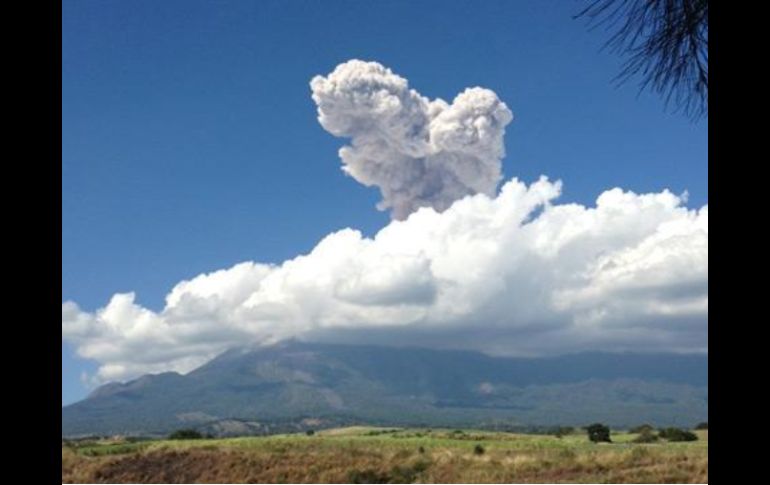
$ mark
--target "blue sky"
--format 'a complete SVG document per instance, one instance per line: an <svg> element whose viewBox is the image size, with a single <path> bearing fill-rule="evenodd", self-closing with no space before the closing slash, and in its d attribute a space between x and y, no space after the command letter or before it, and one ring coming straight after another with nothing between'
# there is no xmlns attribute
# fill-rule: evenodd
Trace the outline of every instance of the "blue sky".
<svg viewBox="0 0 770 485"><path fill-rule="evenodd" d="M248 260L277 263L308 251L329 232L351 226L370 236L390 221L387 213L374 210L380 195L342 175L337 152L342 142L319 126L308 83L313 76L328 73L338 64L353 58L377 61L393 69L425 96L451 101L464 88L477 85L494 90L515 115L505 134L504 179L516 176L529 184L542 174L565 182L561 201L592 205L600 192L616 186L636 192L689 191L688 208L707 204L707 121L693 123L679 114L666 113L658 95L642 93L631 83L616 89L610 82L622 62L617 55L599 51L608 34L571 18L585 2L553 1L510 2L352 1L110 1L64 0L62 30L62 300L74 300L87 312L103 306L115 292L136 291L139 304L160 311L167 293L180 280ZM62 343L62 404L81 399L88 391L80 380L81 371L94 372L95 363L75 357L71 345Z"/></svg>

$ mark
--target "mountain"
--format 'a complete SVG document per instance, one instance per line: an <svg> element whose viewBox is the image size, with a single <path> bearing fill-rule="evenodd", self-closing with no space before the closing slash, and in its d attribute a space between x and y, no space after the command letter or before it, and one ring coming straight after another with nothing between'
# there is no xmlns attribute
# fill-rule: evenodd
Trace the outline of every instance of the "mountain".
<svg viewBox="0 0 770 485"><path fill-rule="evenodd" d="M193 427L219 435L256 434L357 423L400 425L508 427L563 425L583 425L597 420L614 426L629 426L647 422L657 425L691 426L708 418L708 358L703 355L609 353L585 353L543 358L491 357L480 352L311 343L289 341L269 347L232 349L184 376L172 372L145 376L127 383L113 383L99 387L87 399L62 408L62 435L105 434L159 434L183 427Z"/></svg>

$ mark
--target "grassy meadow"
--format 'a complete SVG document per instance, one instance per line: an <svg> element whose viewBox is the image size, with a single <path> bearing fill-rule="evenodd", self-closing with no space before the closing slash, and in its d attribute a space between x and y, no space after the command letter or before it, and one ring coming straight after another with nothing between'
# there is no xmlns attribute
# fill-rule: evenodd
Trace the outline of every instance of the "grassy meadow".
<svg viewBox="0 0 770 485"><path fill-rule="evenodd" d="M351 427L319 431L311 436L299 434L219 439L127 441L118 439L62 445L62 483L606 483L708 483L708 430L697 431L699 441L638 444L631 442L638 435L612 431L612 443L592 444L581 429L559 438L555 436L467 430Z"/></svg>

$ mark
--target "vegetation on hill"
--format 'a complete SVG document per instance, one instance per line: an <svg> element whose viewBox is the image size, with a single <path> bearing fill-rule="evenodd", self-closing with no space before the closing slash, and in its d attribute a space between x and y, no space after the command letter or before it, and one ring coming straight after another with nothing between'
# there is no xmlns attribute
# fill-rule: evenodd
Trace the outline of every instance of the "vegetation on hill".
<svg viewBox="0 0 770 485"><path fill-rule="evenodd" d="M167 439L174 440L203 439L204 436L199 432L193 429L182 429L174 432L169 435Z"/></svg>
<svg viewBox="0 0 770 485"><path fill-rule="evenodd" d="M88 434L165 436L182 427L217 436L263 435L329 428L364 422L387 426L496 427L501 430L524 424L579 426L595 420L617 428L640 422L679 427L708 417L707 357L694 356L593 353L533 359L492 357L476 352L346 345L292 343L258 350L233 349L185 376L173 373L146 376L126 384L110 384L95 391L89 399L62 408L62 436L69 437Z"/></svg>

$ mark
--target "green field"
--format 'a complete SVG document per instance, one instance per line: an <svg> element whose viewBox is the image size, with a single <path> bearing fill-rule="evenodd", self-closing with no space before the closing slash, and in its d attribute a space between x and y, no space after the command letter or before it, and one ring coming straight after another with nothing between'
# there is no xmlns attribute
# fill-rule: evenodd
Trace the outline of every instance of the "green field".
<svg viewBox="0 0 770 485"><path fill-rule="evenodd" d="M613 443L593 444L579 430L563 437L468 430L353 427L320 431L312 436L301 434L181 441L159 440L130 443L119 439L62 446L62 483L442 483L604 483L706 483L708 479L708 431L698 431L699 440L692 442L660 442L649 444L632 444L635 434L612 432Z"/></svg>

